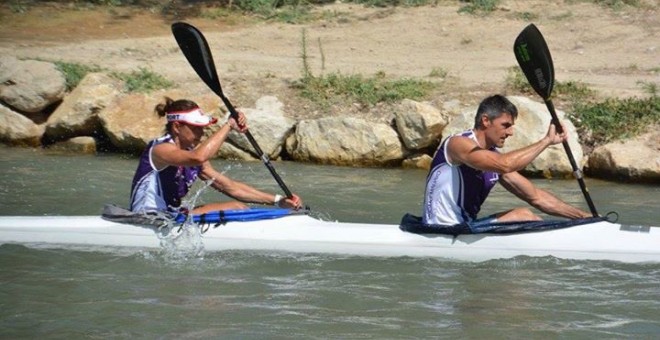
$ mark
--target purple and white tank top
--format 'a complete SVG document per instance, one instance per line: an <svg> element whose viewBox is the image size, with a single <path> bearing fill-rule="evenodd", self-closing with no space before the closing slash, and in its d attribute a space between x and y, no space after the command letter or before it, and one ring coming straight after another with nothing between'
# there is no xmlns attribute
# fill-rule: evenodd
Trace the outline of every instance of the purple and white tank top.
<svg viewBox="0 0 660 340"><path fill-rule="evenodd" d="M455 136L461 136L468 137L477 142L474 131L468 130L461 133L450 136L443 141L434 155L430 171L427 177L423 210L423 223L430 224L453 225L476 219L482 205L491 190L499 179L499 174L491 171L483 171L472 168L464 164L456 166L450 163L447 156L447 146L449 139ZM498 152L494 146L491 151Z"/></svg>
<svg viewBox="0 0 660 340"><path fill-rule="evenodd" d="M136 212L161 211L173 210L177 208L181 205L181 200L188 192L190 187L197 178L202 166L187 167L185 166L168 166L162 169L156 169L153 163L152 156L153 148L157 145L163 143L174 143L172 138L169 134L151 141L141 155L139 163L133 179L130 200L130 210Z"/></svg>

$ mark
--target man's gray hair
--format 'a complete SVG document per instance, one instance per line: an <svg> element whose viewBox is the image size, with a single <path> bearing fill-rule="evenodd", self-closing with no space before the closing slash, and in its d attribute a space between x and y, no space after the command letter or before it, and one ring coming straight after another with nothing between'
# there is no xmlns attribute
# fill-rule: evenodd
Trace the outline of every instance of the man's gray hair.
<svg viewBox="0 0 660 340"><path fill-rule="evenodd" d="M474 128L478 128L482 126L481 119L482 115L486 115L491 121L499 117L503 114L507 114L511 115L514 120L517 118L518 112L516 106L505 97L502 95L494 95L484 99L480 104L477 110L475 118Z"/></svg>

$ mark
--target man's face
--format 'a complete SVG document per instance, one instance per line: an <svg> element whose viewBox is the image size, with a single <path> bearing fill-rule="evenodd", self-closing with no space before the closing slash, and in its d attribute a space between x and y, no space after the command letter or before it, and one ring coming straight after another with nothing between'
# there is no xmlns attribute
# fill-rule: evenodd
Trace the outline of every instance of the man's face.
<svg viewBox="0 0 660 340"><path fill-rule="evenodd" d="M503 113L502 115L490 121L485 115L482 119L484 119L484 125L486 128L486 134L487 144L490 146L495 146L499 148L503 148L506 138L513 135L513 131L514 121L513 117L507 113Z"/></svg>

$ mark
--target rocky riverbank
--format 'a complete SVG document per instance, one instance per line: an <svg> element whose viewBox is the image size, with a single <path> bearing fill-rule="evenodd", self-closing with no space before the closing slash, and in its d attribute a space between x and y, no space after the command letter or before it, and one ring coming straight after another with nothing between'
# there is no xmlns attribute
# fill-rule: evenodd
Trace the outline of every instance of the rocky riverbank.
<svg viewBox="0 0 660 340"><path fill-rule="evenodd" d="M526 22L515 17L517 13L534 13L552 49L558 79L580 80L606 96L643 96L637 82L657 82L657 33L659 25L655 9L635 8L617 12L588 3L550 4L544 1L503 1L498 11L483 18L458 13L457 4L418 8L375 9L337 3L324 9L347 14L348 19L334 19L303 25L272 23L228 26L206 19L192 18L190 22L203 29L213 48L225 92L249 115L252 132L271 157L318 163L358 166L425 166L439 138L454 126L460 130L469 121L479 100L488 94L507 92L503 85L508 67L516 65L510 44ZM1 81L0 138L5 144L39 146L46 144L61 147L61 142L92 151L105 148L134 153L149 139L160 134L164 124L151 112L164 95L195 99L208 111L218 113L219 101L192 72L168 31L170 22L147 20L143 15L121 20L91 10L85 24L56 17L67 12L42 17L39 25L20 26L30 19L16 14L0 27ZM333 107L325 111L313 110L295 95L290 84L300 77L300 38L303 27L307 31L309 41L318 41L324 51L309 49L312 71L369 74L383 72L392 77L428 77L432 70L443 70L442 87L428 102L405 101L367 108L356 105ZM583 156L579 144L572 144L573 152L580 155L579 162L591 176L658 183L660 179L660 135L652 133L623 142L602 146ZM177 83L176 88L147 94L126 94L118 81L104 73L89 75L78 87L69 92L64 89L62 77L50 62L58 60L99 66L108 71L131 71L146 67ZM519 122L515 141L523 144L536 138L530 127L540 125L543 134L548 117L545 107L526 98L517 98L532 123ZM548 176L565 176L568 172L562 150L526 170L531 173ZM218 157L246 159L254 158L251 148L236 135ZM50 26L53 17L60 20L58 26ZM109 39L108 32L115 32L117 39Z"/></svg>

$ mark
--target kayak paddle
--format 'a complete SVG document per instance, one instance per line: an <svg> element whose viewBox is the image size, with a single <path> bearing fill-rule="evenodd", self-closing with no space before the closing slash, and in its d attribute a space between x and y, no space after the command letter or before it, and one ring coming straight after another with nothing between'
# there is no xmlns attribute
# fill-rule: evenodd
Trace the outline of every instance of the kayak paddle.
<svg viewBox="0 0 660 340"><path fill-rule="evenodd" d="M541 33L534 24L530 24L521 32L515 40L513 48L517 61L531 86L543 99L551 115L553 124L555 125L557 132L562 133L563 129L557 116L551 97L554 84L554 68L549 49ZM593 216L598 218L598 214L584 181L582 172L578 167L567 141L564 141L562 144L571 164L572 169Z"/></svg>
<svg viewBox="0 0 660 340"><path fill-rule="evenodd" d="M231 117L238 120L238 113L227 97L223 93L209 46L203 34L195 27L189 24L182 22L178 22L171 25L172 32L181 50L193 68L201 79L205 82L208 87L220 97L230 113ZM245 135L259 157L275 179L288 198L293 198L292 194L275 170L268 157L261 149L248 129Z"/></svg>

